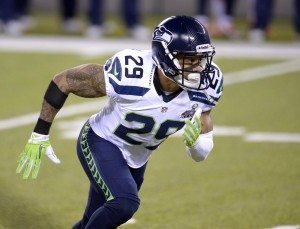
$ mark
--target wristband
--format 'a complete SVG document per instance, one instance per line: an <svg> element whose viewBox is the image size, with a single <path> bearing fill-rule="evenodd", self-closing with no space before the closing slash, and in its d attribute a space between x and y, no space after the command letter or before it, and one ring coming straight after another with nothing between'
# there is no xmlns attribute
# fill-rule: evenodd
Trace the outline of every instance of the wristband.
<svg viewBox="0 0 300 229"><path fill-rule="evenodd" d="M52 124L51 122L48 122L40 118L39 118L34 129L34 132L40 134L44 135L48 135L49 133L50 128Z"/></svg>
<svg viewBox="0 0 300 229"><path fill-rule="evenodd" d="M209 132L204 134L200 134L198 138L194 144L190 147L187 147L187 153L191 158L197 162L205 160L213 148L213 131L211 131Z"/></svg>
<svg viewBox="0 0 300 229"><path fill-rule="evenodd" d="M55 108L59 110L60 109L61 109L68 96L68 95L62 92L54 81L52 80L50 83L44 96L44 98L47 102L48 103Z"/></svg>

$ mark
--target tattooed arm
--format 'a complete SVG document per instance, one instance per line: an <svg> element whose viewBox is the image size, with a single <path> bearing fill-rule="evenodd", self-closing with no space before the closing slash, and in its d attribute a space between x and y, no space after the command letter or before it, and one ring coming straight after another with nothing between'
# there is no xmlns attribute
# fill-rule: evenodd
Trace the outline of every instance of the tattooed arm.
<svg viewBox="0 0 300 229"><path fill-rule="evenodd" d="M87 64L63 71L55 76L49 85L44 97L44 99L40 115L35 127L24 149L20 154L17 167L16 172L21 173L24 169L23 178L27 179L31 173L34 180L37 176L41 163L41 159L43 154L47 155L54 163L60 163L60 161L55 154L49 140L49 132L53 121L60 108L62 107L69 93L71 93L83 97L98 97L106 95L103 67L96 64Z"/></svg>
<svg viewBox="0 0 300 229"><path fill-rule="evenodd" d="M101 65L95 64L84 64L86 65L81 65L64 71L56 75L53 80L58 87L63 93L67 95L70 93L72 93L81 97L92 98L104 96L106 95L104 75L103 68ZM40 115L40 119L51 123L54 119L59 110L50 105L45 99L43 102L42 109Z"/></svg>
<svg viewBox="0 0 300 229"><path fill-rule="evenodd" d="M103 68L101 65L95 64L84 64L86 65L81 65L74 68L68 69L58 74L54 77L54 81L63 92L67 94L72 93L82 97L92 98L93 97L98 97L106 95Z"/></svg>

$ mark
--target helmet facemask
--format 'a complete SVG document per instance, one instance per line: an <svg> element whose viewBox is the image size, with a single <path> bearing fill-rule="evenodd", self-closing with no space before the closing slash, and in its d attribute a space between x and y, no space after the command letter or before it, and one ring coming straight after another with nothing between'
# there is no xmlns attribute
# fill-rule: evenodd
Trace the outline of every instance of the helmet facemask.
<svg viewBox="0 0 300 229"><path fill-rule="evenodd" d="M182 54L177 54L173 61L177 71L179 75L173 76L173 80L182 87L186 89L195 90L204 90L208 88L211 83L212 78L208 76L211 71L211 67L212 59L214 54L214 50L213 52L209 52L198 54L193 53L193 54L186 53ZM192 63L193 60L196 63Z"/></svg>
<svg viewBox="0 0 300 229"><path fill-rule="evenodd" d="M165 63L159 62L154 60L159 68L161 69L165 76L173 81L177 84L184 89L195 90L204 90L208 88L212 80L209 74L212 71L211 68L212 59L215 53L213 45L209 45L209 51L201 52L186 52L184 53L179 51L175 51L172 53L168 52L167 48L165 45L166 55L171 60L172 64L164 67ZM187 64L190 59L199 61L194 64ZM192 70L198 67L198 70Z"/></svg>

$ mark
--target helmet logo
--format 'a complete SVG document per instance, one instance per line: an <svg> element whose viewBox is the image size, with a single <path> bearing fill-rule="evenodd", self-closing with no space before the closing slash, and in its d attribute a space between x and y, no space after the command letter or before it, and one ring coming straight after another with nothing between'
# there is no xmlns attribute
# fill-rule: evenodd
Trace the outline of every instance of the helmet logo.
<svg viewBox="0 0 300 229"><path fill-rule="evenodd" d="M153 41L163 41L167 43L167 45L172 41L173 37L172 38L172 33L164 27L162 26L157 27L154 31L153 36Z"/></svg>

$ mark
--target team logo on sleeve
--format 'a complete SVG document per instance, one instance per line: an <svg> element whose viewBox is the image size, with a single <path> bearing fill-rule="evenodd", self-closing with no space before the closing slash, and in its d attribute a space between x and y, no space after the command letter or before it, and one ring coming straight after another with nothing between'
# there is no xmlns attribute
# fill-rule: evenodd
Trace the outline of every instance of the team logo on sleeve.
<svg viewBox="0 0 300 229"><path fill-rule="evenodd" d="M172 38L172 33L164 27L162 26L156 28L153 34L153 41L163 41L167 43L168 44L172 41L173 37Z"/></svg>
<svg viewBox="0 0 300 229"><path fill-rule="evenodd" d="M121 64L119 58L115 58L113 61L112 65L111 63L111 68L109 72L109 73L113 75L120 81L122 76L122 71Z"/></svg>

